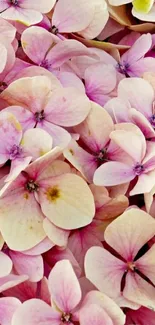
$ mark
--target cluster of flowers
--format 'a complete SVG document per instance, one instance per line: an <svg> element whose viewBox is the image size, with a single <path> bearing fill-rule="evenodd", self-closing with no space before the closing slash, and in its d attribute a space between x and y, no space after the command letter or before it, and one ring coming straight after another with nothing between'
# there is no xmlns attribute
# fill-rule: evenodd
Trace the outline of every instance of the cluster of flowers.
<svg viewBox="0 0 155 325"><path fill-rule="evenodd" d="M132 31L119 24L117 6L133 2L133 16L148 21L153 21L155 13L155 1L103 0L0 0L0 325L155 325L155 140L155 34Z"/></svg>

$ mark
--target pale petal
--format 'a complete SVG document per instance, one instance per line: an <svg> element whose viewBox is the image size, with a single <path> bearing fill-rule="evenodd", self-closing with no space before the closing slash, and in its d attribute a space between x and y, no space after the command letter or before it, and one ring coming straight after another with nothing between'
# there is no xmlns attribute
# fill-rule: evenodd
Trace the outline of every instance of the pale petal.
<svg viewBox="0 0 155 325"><path fill-rule="evenodd" d="M60 324L60 320L61 314L56 311L53 310L48 304L43 301L39 299L30 299L22 304L21 306L15 313L12 320L12 325L20 325L23 323L23 319L24 319L25 325L58 325Z"/></svg>
<svg viewBox="0 0 155 325"><path fill-rule="evenodd" d="M43 0L39 0L39 3L37 0L33 0L33 2L30 0L25 0L20 4L21 8L28 9L30 8L38 11L42 13L47 13L52 9L55 4L56 0L46 0L46 2Z"/></svg>
<svg viewBox="0 0 155 325"><path fill-rule="evenodd" d="M50 134L53 140L53 147L59 146L60 147L63 149L66 148L69 143L71 139L71 136L68 131L67 131L61 127L50 122L46 121L45 120L42 124L38 124L37 127L41 128Z"/></svg>
<svg viewBox="0 0 155 325"><path fill-rule="evenodd" d="M10 275L0 278L0 292L2 292L10 288L12 288L16 286L21 283L26 282L24 281L28 280L28 276L26 275L20 275L8 274Z"/></svg>
<svg viewBox="0 0 155 325"><path fill-rule="evenodd" d="M144 157L146 150L146 143L143 134L137 134L131 131L125 130L118 130L111 132L110 137L120 148L133 158L133 159L137 164L138 162L140 163Z"/></svg>
<svg viewBox="0 0 155 325"><path fill-rule="evenodd" d="M97 289L106 294L111 298L115 298L119 295L120 291L121 282L124 272L126 268L126 264L122 261L114 256L106 250L104 248L98 247L91 247L86 254L85 259L85 269L86 277L95 285Z"/></svg>
<svg viewBox="0 0 155 325"><path fill-rule="evenodd" d="M137 260L136 261L136 266L140 272L146 276L146 277L150 279L153 284L155 284L155 267L154 263L155 245L154 243L153 246L141 257Z"/></svg>
<svg viewBox="0 0 155 325"><path fill-rule="evenodd" d="M9 159L11 159L11 151L13 146L16 145L18 146L22 137L22 129L20 124L14 115L8 112L2 111L1 110L0 117L0 164L2 164L8 160Z"/></svg>
<svg viewBox="0 0 155 325"><path fill-rule="evenodd" d="M144 135L147 139L154 137L155 137L155 132L153 128L146 117L140 112L135 109L134 110L133 108L129 110L129 115L133 123L137 125L141 130Z"/></svg>
<svg viewBox="0 0 155 325"><path fill-rule="evenodd" d="M82 308L82 312L80 314L80 324L83 325L113 325L113 323L111 319L105 311L100 307L97 305L93 304L88 307Z"/></svg>
<svg viewBox="0 0 155 325"><path fill-rule="evenodd" d="M12 320L12 318L15 312L19 307L21 304L21 302L17 299L13 297L4 297L0 298L0 321L2 325L10 325Z"/></svg>
<svg viewBox="0 0 155 325"><path fill-rule="evenodd" d="M40 281L43 277L44 268L43 267L43 261L42 256L29 256L18 252L10 251L10 256L12 260L14 268L18 274L24 274L28 275L30 281L35 282L36 282Z"/></svg>
<svg viewBox="0 0 155 325"><path fill-rule="evenodd" d="M74 0L74 2L71 0L65 0L65 5L63 1L64 0L60 0L56 5L52 19L52 24L57 27L60 33L65 32L75 32L80 31L87 27L89 25L93 18L95 11L95 6L91 3L86 0Z"/></svg>
<svg viewBox="0 0 155 325"><path fill-rule="evenodd" d="M21 38L22 47L27 56L33 61L31 62L37 63L39 66L46 57L46 54L48 50L49 50L53 43L54 42L52 34L47 31L47 30L37 26L33 26L25 30L22 35ZM39 45L42 44L42 46Z"/></svg>
<svg viewBox="0 0 155 325"><path fill-rule="evenodd" d="M14 180L20 173L23 170L28 166L32 159L31 155L30 157L21 158L17 158L13 160L12 159L10 171L8 175L5 179L5 182L9 182Z"/></svg>
<svg viewBox="0 0 155 325"><path fill-rule="evenodd" d="M83 141L88 147L90 149L95 153L99 153L100 150L104 149L105 145L109 142L109 136L112 131L113 131L114 127L113 121L112 120L110 116L106 111L106 110L99 105L95 103L91 102L91 110L85 121L79 125L75 127L76 132L80 134L80 137Z"/></svg>
<svg viewBox="0 0 155 325"><path fill-rule="evenodd" d="M40 112L44 107L51 90L51 82L49 78L45 76L36 76L30 78L30 77L19 79L11 83L7 89L2 93L1 97L9 103L9 104L14 105L20 105L27 108L30 111L34 113L39 111Z"/></svg>
<svg viewBox="0 0 155 325"><path fill-rule="evenodd" d="M102 106L107 102L106 97L105 95L109 94L115 88L117 80L116 77L116 69L112 66L114 65L108 65L101 63L97 63L93 65L92 65L86 69L85 74L85 83L86 93L89 98Z"/></svg>
<svg viewBox="0 0 155 325"><path fill-rule="evenodd" d="M110 162L105 163L101 166L95 171L93 181L95 185L102 186L112 186L122 184L130 181L135 178L135 175L133 170L132 167L129 166L121 162L117 162L114 161Z"/></svg>
<svg viewBox="0 0 155 325"><path fill-rule="evenodd" d="M108 20L109 16L107 8L107 4L105 1L101 0L95 0L95 11L94 16L87 28L78 33L81 35L85 38L88 39L92 39L98 36L106 24Z"/></svg>
<svg viewBox="0 0 155 325"><path fill-rule="evenodd" d="M8 256L2 252L0 250L0 266L1 264L0 273L0 278L1 278L8 275L11 272L12 268L12 262L9 256Z"/></svg>
<svg viewBox="0 0 155 325"><path fill-rule="evenodd" d="M45 218L43 222L43 227L45 232L48 237L52 242L53 243L58 246L63 246L63 247L67 246L68 238L70 231L66 230L64 230L55 226L55 225L46 218Z"/></svg>
<svg viewBox="0 0 155 325"><path fill-rule="evenodd" d="M48 219L58 227L68 230L77 228L82 227L90 223L94 217L95 209L93 196L86 182L80 177L74 174L64 174L56 177L41 181L41 187L39 193L39 201L43 212Z"/></svg>
<svg viewBox="0 0 155 325"><path fill-rule="evenodd" d="M0 43L0 73L2 73L5 67L7 59L7 50L4 45Z"/></svg>
<svg viewBox="0 0 155 325"><path fill-rule="evenodd" d="M132 261L135 257L142 246L148 242L155 234L155 221L150 215L143 211L139 209L131 208L126 211L109 225L106 229L104 234L106 242L112 247L127 261ZM123 246L122 244L123 241Z"/></svg>
<svg viewBox="0 0 155 325"><path fill-rule="evenodd" d="M81 93L78 89L71 87L67 87L69 88L64 88L56 90L52 94L45 108L46 120L52 123L67 127L76 125L82 122L87 116L91 108L90 102L89 101L86 95Z"/></svg>
<svg viewBox="0 0 155 325"><path fill-rule="evenodd" d="M126 278L126 282L125 287L123 291L123 295L128 299L134 302L146 307L154 310L155 308L155 303L154 299L155 293L155 288L151 285L145 280L137 274L136 273L128 272Z"/></svg>
<svg viewBox="0 0 155 325"><path fill-rule="evenodd" d="M142 58L148 52L151 47L152 43L152 39L151 34L147 33L149 34L145 34L138 38L134 44L132 45L130 49L123 54L121 58L121 62L125 63L125 64L129 63L129 71L130 69L130 63L131 65L135 62Z"/></svg>
<svg viewBox="0 0 155 325"><path fill-rule="evenodd" d="M22 23L27 26L38 23L39 22L42 20L42 15L39 11L33 10L29 8L30 9L22 9L22 8L18 6L18 10L15 6L12 6L6 10L5 11L1 13L1 17L5 19L12 20L14 20Z"/></svg>
<svg viewBox="0 0 155 325"><path fill-rule="evenodd" d="M91 58L97 58L97 55L92 52L94 51L92 51L84 45L78 41L77 40L69 39L70 40L66 40L59 42L53 47L52 47L50 51L48 51L46 58L49 64L49 70L52 70L53 72L53 69L58 68L64 63L74 57L82 56L86 56ZM65 5L67 5L66 2Z"/></svg>
<svg viewBox="0 0 155 325"><path fill-rule="evenodd" d="M68 146L64 151L63 153L65 158L78 170L79 170L84 177L89 181L87 182L92 182L94 173L98 165L96 160L94 156L90 154L78 145L77 142L72 139Z"/></svg>
<svg viewBox="0 0 155 325"><path fill-rule="evenodd" d="M49 287L53 301L60 310L64 312L70 312L77 306L81 299L81 291L79 283L77 278L73 270L71 263L67 260L62 260L58 262L57 262L50 273L49 278Z"/></svg>
<svg viewBox="0 0 155 325"><path fill-rule="evenodd" d="M17 194L16 191L12 191L12 193L7 193L7 195L0 200L0 225L2 234L6 242L10 248L18 251L27 249L31 248L43 240L46 236L45 232L44 234L42 223L44 218L39 205L34 198L33 194L29 194L27 191L20 189Z"/></svg>
<svg viewBox="0 0 155 325"><path fill-rule="evenodd" d="M139 78L126 78L121 81L120 82L118 86L118 96L122 98L123 99L128 100L132 108L135 108L145 115L146 117L150 117L152 114L152 106L154 99L154 91L149 82L143 79Z"/></svg>
<svg viewBox="0 0 155 325"><path fill-rule="evenodd" d="M88 305L88 307L93 304L95 304L102 308L109 316L112 320L114 325L124 325L125 320L125 316L124 314L117 304L113 300L103 293L100 292L95 290L91 290L91 291L87 293L84 299L82 304L82 308L86 306L87 307Z"/></svg>
<svg viewBox="0 0 155 325"><path fill-rule="evenodd" d="M42 156L48 152L52 149L52 145L53 141L51 136L45 131L42 129L37 128L33 129L28 129L24 134L22 140L21 145L24 151L24 153L28 155L28 156L32 156L33 160L34 160Z"/></svg>
<svg viewBox="0 0 155 325"><path fill-rule="evenodd" d="M154 187L155 181L155 170L153 170L145 174L141 174L138 178L138 180L136 184L132 190L130 191L130 195L133 195L145 193L149 193L152 189Z"/></svg>
<svg viewBox="0 0 155 325"><path fill-rule="evenodd" d="M46 237L44 240L37 245L31 249L27 250L26 249L23 253L27 255L34 256L42 254L46 252L51 249L54 245L50 240Z"/></svg>

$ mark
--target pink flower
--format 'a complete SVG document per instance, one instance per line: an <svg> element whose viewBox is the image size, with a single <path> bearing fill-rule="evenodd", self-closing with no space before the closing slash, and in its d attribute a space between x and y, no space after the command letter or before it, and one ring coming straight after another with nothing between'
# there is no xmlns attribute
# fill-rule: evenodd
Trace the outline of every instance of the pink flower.
<svg viewBox="0 0 155 325"><path fill-rule="evenodd" d="M79 145L76 141L72 140L64 151L64 155L66 159L70 161L73 166L80 171L89 182L92 182L93 178L94 172L99 169L101 165L110 160L126 161L126 153L122 151L113 141L110 141L111 136L110 135L114 129L114 125L112 120L109 114L107 114L106 110L97 104L91 101L91 110L85 121L80 124L73 129L80 134ZM104 185L103 183L99 185Z"/></svg>
<svg viewBox="0 0 155 325"><path fill-rule="evenodd" d="M43 67L50 71L57 69L73 57L77 57L83 55L87 55L91 57L96 57L91 50L78 41L71 39L62 41L54 35L49 32L43 28L34 26L27 29L23 32L21 39L22 46L23 50L27 56L31 59L31 61L38 65ZM40 47L40 43L44 44L41 51Z"/></svg>
<svg viewBox="0 0 155 325"><path fill-rule="evenodd" d="M26 317L27 324L32 325L44 325L51 324L60 325L60 323L68 323L72 324L72 321L77 320L76 317L75 309L78 305L81 299L81 291L79 283L70 263L68 260L62 260L56 263L56 264L50 273L48 281L49 285L49 289L51 294L52 307L48 305L43 301L38 299L32 299L24 303L18 310L14 315L12 325L17 324L15 325L21 324L21 321Z"/></svg>
<svg viewBox="0 0 155 325"><path fill-rule="evenodd" d="M6 0L2 0L0 4L0 13L1 17L5 19L19 21L26 25L36 24L37 23L41 21L43 17L42 14L45 13L49 12L53 7L56 1L57 0L48 0L45 2L42 0L36 3L36 2L29 0L12 0L10 1Z"/></svg>
<svg viewBox="0 0 155 325"><path fill-rule="evenodd" d="M10 84L10 86L1 94L2 98L10 104L15 105L20 105L26 109L17 109L16 116L25 131L25 129L28 121L29 128L38 127L43 129L49 133L52 137L54 142L54 146L58 145L64 147L70 142L70 134L62 127L68 127L76 125L82 122L88 114L90 110L90 103L86 95L72 87L67 88L57 87L57 83L53 85L49 78L44 76L35 76L37 77L19 79ZM15 114L15 109L12 113ZM12 111L10 107L10 112Z"/></svg>
<svg viewBox="0 0 155 325"><path fill-rule="evenodd" d="M2 292L7 289L11 288L23 282L28 279L28 276L24 275L24 273L21 275L17 275L14 273L13 272L12 267L13 269L13 264L11 258L2 252L0 250L0 261L1 265L0 276L0 292Z"/></svg>
<svg viewBox="0 0 155 325"><path fill-rule="evenodd" d="M1 191L0 210L0 227L3 237L10 249L21 251L29 249L40 243L46 236L46 232L51 239L51 234L62 242L61 235L65 232L64 236L68 236L68 230L75 229L87 225L92 221L95 211L93 195L85 181L80 177L69 172L67 164L60 161L55 161L62 151L57 147L32 163L13 181L5 186ZM55 242L52 236L52 242Z"/></svg>
<svg viewBox="0 0 155 325"><path fill-rule="evenodd" d="M155 264L153 259L155 247L154 244L145 254L140 250L155 234L155 222L153 218L146 213L138 209L132 208L128 210L114 221L106 228L104 236L109 250L98 247L93 247L88 250L85 260L85 266L86 276L98 289L115 299L119 296L121 291L126 299L147 307L154 308L155 306L154 299L155 291L154 287L155 281Z"/></svg>
<svg viewBox="0 0 155 325"><path fill-rule="evenodd" d="M102 0L92 0L91 3L87 0L75 0L74 2L70 0L60 0L56 4L52 18L52 29L51 27L52 32L59 35L61 33L68 33L77 32L85 38L92 39L99 35L106 23L109 17L106 1Z"/></svg>
<svg viewBox="0 0 155 325"><path fill-rule="evenodd" d="M125 321L125 315L115 302L106 295L100 292L95 290L91 290L86 294L78 312L79 314L80 324L85 325L85 324L90 325L124 325Z"/></svg>
<svg viewBox="0 0 155 325"><path fill-rule="evenodd" d="M16 310L18 309L21 304L19 300L13 297L8 297L4 298L0 298L0 321L1 325L11 325L12 323L12 318Z"/></svg>
<svg viewBox="0 0 155 325"><path fill-rule="evenodd" d="M26 131L23 136L22 129L20 123L16 119L14 115L6 111L0 111L0 122L1 126L0 133L0 164L3 165L6 161L11 160L11 167L9 175L6 177L5 181L9 181L13 179L23 170L29 165L30 161L35 159L41 156L45 153L51 150L52 146L52 139L48 133L43 130L39 129L30 129Z"/></svg>
<svg viewBox="0 0 155 325"><path fill-rule="evenodd" d="M94 175L94 182L96 185L111 186L122 184L130 181L134 179L138 178L136 184L132 190L130 191L130 195L133 195L143 193L150 192L154 185L155 179L155 158L154 154L155 150L155 143L150 141L146 142L144 137L140 130L136 133L131 131L123 130L117 130L112 132L110 136L113 141L123 150L129 155L131 159L127 163L120 161L115 161L107 162L101 166L97 169Z"/></svg>
<svg viewBox="0 0 155 325"><path fill-rule="evenodd" d="M131 121L137 125L141 130L144 134L147 139L154 138L155 136L154 127L155 129L155 121L154 102L155 98L154 91L152 87L148 81L140 78L128 78L120 81L118 88L118 97L111 99L105 106L105 108L109 113L112 117L116 123L120 123L124 122Z"/></svg>

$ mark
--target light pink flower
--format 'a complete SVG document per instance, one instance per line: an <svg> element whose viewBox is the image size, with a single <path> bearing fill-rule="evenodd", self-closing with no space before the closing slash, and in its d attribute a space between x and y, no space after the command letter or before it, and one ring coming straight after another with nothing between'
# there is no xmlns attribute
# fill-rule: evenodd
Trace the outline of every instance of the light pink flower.
<svg viewBox="0 0 155 325"><path fill-rule="evenodd" d="M11 325L12 323L12 318L15 312L19 307L21 304L21 302L17 299L13 297L7 297L5 298L0 298L0 324L3 325Z"/></svg>
<svg viewBox="0 0 155 325"><path fill-rule="evenodd" d="M110 298L107 295L95 290L90 290L86 295L83 300L81 305L79 311L78 310L80 320L80 324L84 325L85 324L90 325L88 324L95 325L124 325L125 323L125 315L115 302Z"/></svg>
<svg viewBox="0 0 155 325"><path fill-rule="evenodd" d="M92 182L94 173L99 167L107 161L112 160L117 160L126 161L126 157L125 151L122 156L122 151L114 142L110 141L110 135L114 128L114 124L109 114L107 114L106 110L99 105L91 101L91 110L85 121L80 124L73 129L80 134L79 144L74 140L71 141L68 146L64 151L64 155L66 159L70 161L73 166L80 171L89 182Z"/></svg>
<svg viewBox="0 0 155 325"><path fill-rule="evenodd" d="M99 34L105 25L109 17L106 1L102 0L92 0L91 3L87 0L75 0L74 2L70 0L60 0L56 4L52 18L52 29L51 27L52 32L59 35L61 33L68 33L77 32L84 37L89 39L94 38Z"/></svg>
<svg viewBox="0 0 155 325"><path fill-rule="evenodd" d="M143 211L136 208L131 208L111 223L105 230L105 240L108 245L109 250L98 247L93 247L88 250L85 260L85 266L86 276L98 289L115 299L119 296L121 291L122 291L124 297L131 301L147 307L154 308L155 306L154 298L155 292L154 286L155 282L155 276L154 269L155 271L154 254L155 247L154 245L142 256L138 254L140 250L155 234L155 222L153 218Z"/></svg>
<svg viewBox="0 0 155 325"><path fill-rule="evenodd" d="M140 78L128 78L120 81L118 88L118 97L112 99L105 105L105 109L109 112L113 119L116 123L120 123L124 122L131 121L137 125L141 130L147 139L154 138L155 134L154 127L155 129L155 117L154 106L155 96L153 88L148 81Z"/></svg>
<svg viewBox="0 0 155 325"><path fill-rule="evenodd" d="M20 124L13 114L6 111L0 111L0 123L1 127L0 132L0 164L3 165L6 161L11 160L11 167L9 175L6 177L5 181L9 181L13 179L23 170L28 166L31 160L34 160L39 157L51 150L52 146L52 139L50 135L46 131L39 129L30 129L26 131L23 136L22 128Z"/></svg>
<svg viewBox="0 0 155 325"><path fill-rule="evenodd" d="M66 146L70 140L70 134L62 127L68 127L76 125L82 122L87 116L90 110L90 103L86 95L82 93L77 89L71 87L67 88L56 88L48 77L42 76L35 76L37 77L19 79L10 84L10 86L1 94L1 98L13 105L19 105L25 108L19 114L17 111L17 118L25 130L25 123L29 122L29 128L38 127L43 129L49 133L52 136L54 143L53 145Z"/></svg>
<svg viewBox="0 0 155 325"><path fill-rule="evenodd" d="M23 251L32 248L43 240L46 236L45 231L50 232L52 231L52 235L55 236L57 241L63 232L64 229L67 234L69 230L78 228L86 225L90 223L94 217L95 211L93 195L85 181L79 176L66 172L66 167L61 168L63 164L59 164L59 161L53 162L61 154L61 150L57 147L50 152L39 158L29 165L15 180L8 184L1 190L0 211L0 224L2 235L11 250ZM47 227L42 222L46 223Z"/></svg>
<svg viewBox="0 0 155 325"><path fill-rule="evenodd" d="M32 62L49 70L49 71L53 71L53 70L61 67L65 62L69 60L73 57L77 57L83 55L94 57L96 55L92 53L91 49L88 48L81 43L75 40L67 40L62 41L58 38L43 28L34 26L27 29L23 32L21 39L22 47L26 55L30 58ZM40 48L40 44L43 44L42 49Z"/></svg>
<svg viewBox="0 0 155 325"><path fill-rule="evenodd" d="M50 273L48 283L51 296L52 307L48 305L43 301L38 299L32 299L24 303L18 310L14 315L12 325L17 324L15 325L21 324L21 321L26 317L27 324L32 325L47 325L51 324L60 325L60 323L68 323L73 324L74 320L77 320L76 317L75 309L78 305L81 299L81 291L79 283L77 278L69 261L67 260L58 261Z"/></svg>
<svg viewBox="0 0 155 325"><path fill-rule="evenodd" d="M117 74L116 69L112 66L114 65L108 65L101 63L97 63L93 65L92 65L85 70L84 79L85 85L85 89L86 93L90 100L94 101L102 106L111 98L113 97L112 93L114 90L116 86L117 82Z"/></svg>
<svg viewBox="0 0 155 325"><path fill-rule="evenodd" d="M133 195L143 193L150 192L154 185L155 179L155 143L150 141L146 142L144 137L141 132L137 133L131 131L123 130L116 130L111 133L110 138L123 150L133 159L126 163L121 161L115 161L107 162L101 166L95 171L94 178L94 182L96 185L111 186L122 184L130 181L134 179L137 181L134 187L130 192L130 195Z"/></svg>
<svg viewBox="0 0 155 325"><path fill-rule="evenodd" d="M1 17L5 19L19 21L26 25L36 24L37 23L41 21L43 17L42 14L45 13L49 12L53 7L56 1L57 0L48 0L45 2L41 0L39 2L28 0L10 0L12 1L2 0L0 4L0 13Z"/></svg>

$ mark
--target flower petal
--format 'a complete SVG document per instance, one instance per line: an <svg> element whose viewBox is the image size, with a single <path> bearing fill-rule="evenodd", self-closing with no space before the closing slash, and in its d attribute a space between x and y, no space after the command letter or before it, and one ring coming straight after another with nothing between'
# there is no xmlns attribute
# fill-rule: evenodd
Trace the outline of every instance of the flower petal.
<svg viewBox="0 0 155 325"><path fill-rule="evenodd" d="M104 234L106 242L113 248L127 261L132 261L135 257L140 249L145 244L154 236L155 232L155 221L150 215L143 211L139 209L135 208L131 208L126 211L109 225L106 229ZM145 233L144 231L145 228ZM123 246L122 244L123 241Z"/></svg>
<svg viewBox="0 0 155 325"><path fill-rule="evenodd" d="M77 278L73 270L71 263L67 260L62 260L58 262L57 262L50 273L49 278L49 289L51 293L52 298L57 307L63 312L70 312L77 306L81 299L81 289Z"/></svg>
<svg viewBox="0 0 155 325"><path fill-rule="evenodd" d="M105 163L101 166L95 171L93 181L95 185L102 186L112 186L122 184L130 181L135 178L135 175L133 170L132 167L129 166L121 162L118 162L113 161Z"/></svg>
<svg viewBox="0 0 155 325"><path fill-rule="evenodd" d="M86 277L95 285L97 289L106 294L110 297L112 298L116 298L120 294L120 290L121 282L124 272L126 268L126 264L122 261L114 256L106 250L104 248L98 247L91 247L87 252L85 258L85 269Z"/></svg>
<svg viewBox="0 0 155 325"><path fill-rule="evenodd" d="M94 217L95 209L93 196L86 182L80 177L74 174L68 174L70 173L44 180L41 181L41 187L39 193L39 201L43 212L48 219L58 227L68 230L77 228L82 227L90 223Z"/></svg>

